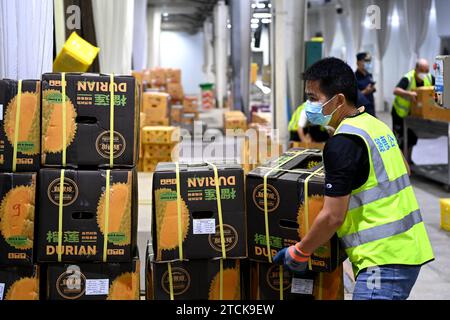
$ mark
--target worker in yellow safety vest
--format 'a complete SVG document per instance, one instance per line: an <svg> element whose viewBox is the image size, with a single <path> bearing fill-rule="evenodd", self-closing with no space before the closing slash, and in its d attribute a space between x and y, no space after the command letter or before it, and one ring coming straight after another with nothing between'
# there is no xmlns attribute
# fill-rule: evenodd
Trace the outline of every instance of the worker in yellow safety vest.
<svg viewBox="0 0 450 320"><path fill-rule="evenodd" d="M290 141L303 142L309 143L314 142L323 142L327 141L330 135L327 128L319 126L313 125L309 122L306 115L305 108L306 102L297 108L293 114L289 123L288 128L290 135Z"/></svg>
<svg viewBox="0 0 450 320"><path fill-rule="evenodd" d="M305 108L309 121L322 126L328 125L336 129L334 136L327 141L323 155L325 172L324 201L323 207L306 235L295 245L280 250L274 258L275 263L282 263L295 272L300 272L306 269L311 255L336 233L352 264L356 277L353 299L407 299L417 279L421 266L433 260L434 256L417 201L409 179L409 167L402 154L393 132L382 122L364 111L363 107L357 109L357 86L355 77L350 67L344 61L334 58L326 58L312 65L305 73L307 102Z"/></svg>
<svg viewBox="0 0 450 320"><path fill-rule="evenodd" d="M399 83L397 85L394 91L395 99L393 105L392 112L393 130L398 141L401 149L403 152L404 138L404 118L410 114L411 108L411 104L416 102L417 95L416 88L424 86L433 86L435 81L434 77L430 73L429 63L424 59L419 59L416 64L415 68L403 76ZM412 147L416 145L418 139L415 133L410 129L408 129L408 151L405 155L406 159L411 163Z"/></svg>

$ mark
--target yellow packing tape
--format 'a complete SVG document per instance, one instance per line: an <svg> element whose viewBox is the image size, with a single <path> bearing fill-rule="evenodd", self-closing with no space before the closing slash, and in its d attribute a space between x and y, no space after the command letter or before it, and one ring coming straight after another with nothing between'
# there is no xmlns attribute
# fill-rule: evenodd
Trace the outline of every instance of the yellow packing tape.
<svg viewBox="0 0 450 320"><path fill-rule="evenodd" d="M64 168L66 165L66 159L67 129L66 116L67 112L66 93L66 75L64 72L61 74L62 100L62 109L63 107L62 114L62 165Z"/></svg>
<svg viewBox="0 0 450 320"><path fill-rule="evenodd" d="M105 212L104 231L105 229L104 235L103 256L103 262L107 262L107 247L108 243L109 227L109 223L110 203L110 175L111 171L110 170L106 170L106 178L105 199Z"/></svg>
<svg viewBox="0 0 450 320"><path fill-rule="evenodd" d="M22 80L18 80L18 84L17 103L15 119L14 144L13 142L13 157L12 168L12 172L16 172L17 160L17 154L20 124L21 107L22 85Z"/></svg>
<svg viewBox="0 0 450 320"><path fill-rule="evenodd" d="M309 219L309 208L308 185L311 178L316 175L322 170L323 170L323 166L313 172L305 179L304 184L304 206L305 210L304 215L304 222L306 233L307 231L308 233L310 224ZM312 268L311 259L309 259L308 262L308 267L310 271Z"/></svg>
<svg viewBox="0 0 450 320"><path fill-rule="evenodd" d="M183 248L182 243L183 245L182 232L182 228L181 224L182 222L182 218L181 213L182 215L181 204L181 200L180 179L180 174L179 163L177 162L175 163L176 167L176 182L177 202L177 207L178 219L177 223L178 231L178 240L179 254L179 258L182 262L183 258Z"/></svg>
<svg viewBox="0 0 450 320"><path fill-rule="evenodd" d="M280 265L279 270L279 275L280 287L279 285L280 293L280 300L284 300L284 285L283 281L284 281L283 267L284 266Z"/></svg>
<svg viewBox="0 0 450 320"><path fill-rule="evenodd" d="M112 73L110 76L110 133L109 158L109 164L110 168L113 168L114 162L114 111L115 107L114 90L114 76Z"/></svg>
<svg viewBox="0 0 450 320"><path fill-rule="evenodd" d="M173 301L174 299L174 293L173 282L172 269L170 261L168 264L168 272L169 282L170 300Z"/></svg>
<svg viewBox="0 0 450 320"><path fill-rule="evenodd" d="M305 150L298 152L289 157L285 160L280 163L275 167L271 169L265 174L263 178L264 200L264 206L265 224L266 242L267 250L267 254L269 263L272 263L271 247L270 242L270 233L268 219L268 213L267 190L267 179L270 174L274 171L275 171L285 164L299 156L307 152L308 152L308 150Z"/></svg>
<svg viewBox="0 0 450 320"><path fill-rule="evenodd" d="M221 302L223 299L223 259L220 259L220 287L219 298Z"/></svg>
<svg viewBox="0 0 450 320"><path fill-rule="evenodd" d="M318 295L318 300L323 300L323 273L319 273L319 279L318 292L319 290Z"/></svg>
<svg viewBox="0 0 450 320"><path fill-rule="evenodd" d="M223 259L226 259L226 252L224 235L223 226L223 217L222 213L221 196L219 182L218 170L216 166L212 163L208 162L205 162L213 168L214 174L215 183L216 195L217 206L219 222L219 229L221 242L222 256Z"/></svg>
<svg viewBox="0 0 450 320"><path fill-rule="evenodd" d="M58 253L57 251L58 258L58 262L62 262L62 250L63 228L63 209L64 183L65 171L66 170L62 169L60 174L59 197L59 208L58 214L59 212L58 227Z"/></svg>

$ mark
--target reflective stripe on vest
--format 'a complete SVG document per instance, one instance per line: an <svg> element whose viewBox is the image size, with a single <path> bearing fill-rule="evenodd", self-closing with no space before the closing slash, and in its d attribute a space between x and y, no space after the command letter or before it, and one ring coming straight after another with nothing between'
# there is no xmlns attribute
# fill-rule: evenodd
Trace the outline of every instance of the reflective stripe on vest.
<svg viewBox="0 0 450 320"><path fill-rule="evenodd" d="M417 224L422 222L422 218L420 210L416 210L403 218L397 221L392 222L382 225L378 226L345 236L341 238L342 245L346 249L359 246L370 242L382 239L401 234L409 230Z"/></svg>
<svg viewBox="0 0 450 320"><path fill-rule="evenodd" d="M396 194L410 185L409 177L407 174L400 177L393 181L389 181L389 178L384 166L380 153L375 144L368 134L364 130L345 124L338 129L336 134L340 133L355 134L363 136L369 145L371 152L374 170L378 183L378 185L368 190L365 190L351 196L349 206L349 210L357 208L383 198L389 197Z"/></svg>

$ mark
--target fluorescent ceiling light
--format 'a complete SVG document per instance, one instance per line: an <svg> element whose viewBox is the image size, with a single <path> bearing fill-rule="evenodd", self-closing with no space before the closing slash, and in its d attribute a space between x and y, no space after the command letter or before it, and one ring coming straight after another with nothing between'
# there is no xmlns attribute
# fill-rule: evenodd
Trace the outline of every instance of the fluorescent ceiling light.
<svg viewBox="0 0 450 320"><path fill-rule="evenodd" d="M264 24L268 24L272 22L272 20L270 19L265 18L267 19L263 19L260 21Z"/></svg>
<svg viewBox="0 0 450 320"><path fill-rule="evenodd" d="M251 28L253 29L257 29L259 26L259 24L251 24Z"/></svg>
<svg viewBox="0 0 450 320"><path fill-rule="evenodd" d="M254 24L258 24L260 20L255 18L253 18L252 20L251 18L251 23Z"/></svg>
<svg viewBox="0 0 450 320"><path fill-rule="evenodd" d="M251 3L251 6L254 10L257 6L257 5L253 3L252 5Z"/></svg>
<svg viewBox="0 0 450 320"><path fill-rule="evenodd" d="M264 3L259 3L255 6L259 9L264 9L266 7Z"/></svg>
<svg viewBox="0 0 450 320"><path fill-rule="evenodd" d="M253 16L253 18L260 18L258 19L270 18L272 17L271 13L254 13Z"/></svg>
<svg viewBox="0 0 450 320"><path fill-rule="evenodd" d="M227 28L230 29L231 29L232 25L231 24L227 24Z"/></svg>
<svg viewBox="0 0 450 320"><path fill-rule="evenodd" d="M170 15L166 12L164 12L163 15L163 17L167 17Z"/></svg>

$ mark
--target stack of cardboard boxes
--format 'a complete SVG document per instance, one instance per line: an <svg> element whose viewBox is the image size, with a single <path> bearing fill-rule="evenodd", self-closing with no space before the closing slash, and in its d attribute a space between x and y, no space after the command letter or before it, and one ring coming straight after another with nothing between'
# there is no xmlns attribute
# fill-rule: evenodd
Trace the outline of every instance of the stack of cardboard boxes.
<svg viewBox="0 0 450 320"><path fill-rule="evenodd" d="M36 195L36 180L39 167L40 139L40 82L35 80L18 81L10 80L0 80L0 201L0 300L39 300L39 267L35 264L34 249L34 230Z"/></svg>
<svg viewBox="0 0 450 320"><path fill-rule="evenodd" d="M158 165L153 178L153 224L152 245L147 258L147 298L156 300L181 299L240 300L244 289L241 269L244 263L243 259L247 256L245 207L244 198L244 178L242 169L238 165L212 164L185 164L166 163Z"/></svg>
<svg viewBox="0 0 450 320"><path fill-rule="evenodd" d="M264 163L274 158L278 158L282 151L282 145L272 136L272 130L258 124L251 123L243 142L241 152L241 161L245 173L247 173Z"/></svg>
<svg viewBox="0 0 450 320"><path fill-rule="evenodd" d="M52 73L42 75L42 168L39 175L39 207L37 237L37 259L44 270L42 280L46 300L137 300L139 296L139 260L136 249L137 225L137 174L135 168L138 157L138 105L135 78L125 76L93 75Z"/></svg>
<svg viewBox="0 0 450 320"><path fill-rule="evenodd" d="M342 263L345 255L341 249L336 235L312 254L309 265L309 272L303 276L293 275L280 272L279 267L271 264L273 256L281 249L295 244L306 234L323 206L324 196L324 175L320 151L297 149L292 149L281 156L251 171L247 176L246 182L249 260L252 260L251 271L251 299L275 299L283 297L285 299L307 298L322 299L343 299L343 276Z"/></svg>
<svg viewBox="0 0 450 320"><path fill-rule="evenodd" d="M143 152L142 167L142 171L147 172L153 172L159 162L170 162L178 160L178 145L180 138L180 131L178 127L166 126L148 126L143 128L142 139Z"/></svg>

